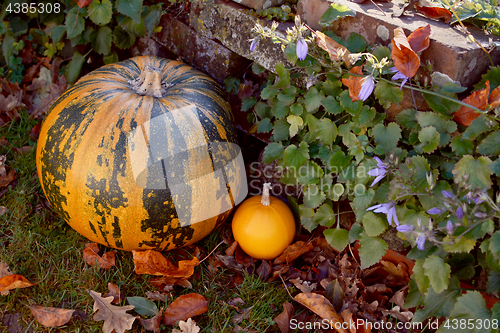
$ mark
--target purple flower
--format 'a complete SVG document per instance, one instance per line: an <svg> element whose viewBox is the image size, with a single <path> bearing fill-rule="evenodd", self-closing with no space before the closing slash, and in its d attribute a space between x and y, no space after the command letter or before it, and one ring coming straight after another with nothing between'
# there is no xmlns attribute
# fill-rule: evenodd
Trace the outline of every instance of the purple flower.
<svg viewBox="0 0 500 333"><path fill-rule="evenodd" d="M454 198L453 194L448 191L443 190L442 192L443 196L447 197L448 198Z"/></svg>
<svg viewBox="0 0 500 333"><path fill-rule="evenodd" d="M440 214L444 211L436 207L433 208L431 208L428 212L429 214L434 215Z"/></svg>
<svg viewBox="0 0 500 333"><path fill-rule="evenodd" d="M373 210L375 214L376 213L383 213L387 215L387 219L390 226L394 220L395 225L399 226L399 221L397 217L396 210L396 203L392 201L391 202L382 204L375 205L371 207L367 208L367 211Z"/></svg>
<svg viewBox="0 0 500 333"><path fill-rule="evenodd" d="M387 172L385 163L378 158L379 157L374 157L375 160L377 160L377 168L368 171L368 175L375 177L377 177L375 179L370 186L371 187L372 187L385 177L385 176Z"/></svg>
<svg viewBox="0 0 500 333"><path fill-rule="evenodd" d="M296 54L298 58L302 61L306 58L308 51L308 46L304 38L300 37L297 41L296 48Z"/></svg>
<svg viewBox="0 0 500 333"><path fill-rule="evenodd" d="M452 234L454 227L453 222L452 224L451 220L448 220L447 223L446 227L449 234Z"/></svg>
<svg viewBox="0 0 500 333"><path fill-rule="evenodd" d="M463 210L461 206L459 206L456 211L456 215L459 219L463 218Z"/></svg>
<svg viewBox="0 0 500 333"><path fill-rule="evenodd" d="M394 66L395 67L390 68L391 72L395 73L391 79L393 81L402 79L403 80L401 84L400 89L402 89L402 88L409 78L403 74Z"/></svg>
<svg viewBox="0 0 500 333"><path fill-rule="evenodd" d="M395 228L400 232L405 233L409 233L413 231L414 228L413 225L405 224L406 225L401 225Z"/></svg>
<svg viewBox="0 0 500 333"><path fill-rule="evenodd" d="M424 235L420 235L420 237L419 235L416 241L417 248L420 250L424 250L425 240L426 242L426 240Z"/></svg>
<svg viewBox="0 0 500 333"><path fill-rule="evenodd" d="M250 47L250 51L253 52L255 49L259 41L259 39L260 38L256 37L252 40Z"/></svg>
<svg viewBox="0 0 500 333"><path fill-rule="evenodd" d="M364 101L370 96L373 91L375 86L375 82L373 76L369 75L362 79L362 85L360 90L358 96L360 100Z"/></svg>

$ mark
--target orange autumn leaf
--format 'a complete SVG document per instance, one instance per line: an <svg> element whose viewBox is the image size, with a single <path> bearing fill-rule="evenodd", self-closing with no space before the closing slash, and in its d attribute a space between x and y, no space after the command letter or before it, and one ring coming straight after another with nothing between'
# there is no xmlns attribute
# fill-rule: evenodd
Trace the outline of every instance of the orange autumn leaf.
<svg viewBox="0 0 500 333"><path fill-rule="evenodd" d="M274 265L282 264L284 263L288 264L292 262L303 254L313 249L314 245L311 243L307 243L303 241L298 241L288 246L279 257L274 260Z"/></svg>
<svg viewBox="0 0 500 333"><path fill-rule="evenodd" d="M411 78L415 75L420 66L420 58L412 48L406 37L402 28L399 27L394 30L395 37L392 40L393 47L391 53L391 54L395 67L404 75Z"/></svg>
<svg viewBox="0 0 500 333"><path fill-rule="evenodd" d="M177 325L179 321L183 320L184 321L192 317L197 315L202 314L208 311L208 303L206 299L201 295L196 293L189 293L191 294L182 295L173 301L164 312L163 323L165 325Z"/></svg>
<svg viewBox="0 0 500 333"><path fill-rule="evenodd" d="M23 288L33 286L36 284L31 283L28 279L21 275L15 274L10 274L0 278L0 292L4 293L5 292L14 289Z"/></svg>
<svg viewBox="0 0 500 333"><path fill-rule="evenodd" d="M293 299L316 314L324 320L328 321L330 326L336 328L337 332L342 333L348 333L348 331L342 328L343 318L334 310L333 306L327 298L319 294L313 293L299 293Z"/></svg>
<svg viewBox="0 0 500 333"><path fill-rule="evenodd" d="M500 105L500 86L497 86L491 93L488 102L490 105L492 109Z"/></svg>
<svg viewBox="0 0 500 333"><path fill-rule="evenodd" d="M427 26L418 28L413 32L409 35L407 39L410 45L412 50L417 53L421 52L428 48L430 44L430 39L429 37L431 33L431 28L429 23Z"/></svg>
<svg viewBox="0 0 500 333"><path fill-rule="evenodd" d="M100 268L106 269L110 269L111 267L115 266L115 250L104 253L101 257L98 253L99 251L98 245L95 243L86 243L83 251L83 255L85 262L91 266L96 266Z"/></svg>
<svg viewBox="0 0 500 333"><path fill-rule="evenodd" d="M318 46L324 50L327 51L332 61L338 61L339 59L338 55L339 51L343 53L342 58L349 68L352 65L349 58L350 53L346 47L340 44L331 38L319 31L316 31L316 41Z"/></svg>
<svg viewBox="0 0 500 333"><path fill-rule="evenodd" d="M47 327L58 327L66 324L71 318L75 310L59 308L49 307L44 307L37 305L30 305L29 308L33 315L40 324Z"/></svg>
<svg viewBox="0 0 500 333"><path fill-rule="evenodd" d="M349 76L349 78L342 78L342 82L344 85L348 87L349 93L350 96L352 101L356 101L359 100L359 93L361 89L364 77L358 76ZM350 73L362 75L362 66L355 66L354 68L353 66L349 72Z"/></svg>
<svg viewBox="0 0 500 333"><path fill-rule="evenodd" d="M486 88L472 92L469 96L462 101L463 102L479 109L485 110L488 104L488 98L490 87L489 81L485 81ZM470 108L465 106L461 106L460 109L455 112L454 116L454 120L458 123L465 126L469 126L473 120L477 118L480 114L475 112L474 110Z"/></svg>
<svg viewBox="0 0 500 333"><path fill-rule="evenodd" d="M177 266L167 259L159 252L152 250L147 250L143 251L132 251L134 260L135 270L136 274L148 274L160 276L166 276L172 278L189 278L194 272L194 267L199 264L198 258L194 257L190 260L183 260L179 261Z"/></svg>
<svg viewBox="0 0 500 333"><path fill-rule="evenodd" d="M429 18L434 19L439 19L443 18L446 23L450 23L452 19L452 15L450 11L444 8L436 6L435 4L427 0L419 0L414 6L417 11L422 14Z"/></svg>

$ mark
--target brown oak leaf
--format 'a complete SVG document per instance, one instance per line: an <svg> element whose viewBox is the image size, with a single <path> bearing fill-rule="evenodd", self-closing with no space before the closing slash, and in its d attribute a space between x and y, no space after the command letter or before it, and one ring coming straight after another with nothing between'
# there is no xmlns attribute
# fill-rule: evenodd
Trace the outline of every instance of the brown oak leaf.
<svg viewBox="0 0 500 333"><path fill-rule="evenodd" d="M343 318L334 310L333 306L328 299L323 296L319 294L313 293L298 293L294 298L295 302L296 301L316 314L323 319L328 321L331 327L335 327L339 333L346 333L349 332L342 328Z"/></svg>
<svg viewBox="0 0 500 333"><path fill-rule="evenodd" d="M160 333L161 331L161 326L163 315L163 308L161 308L155 316L147 320L139 317L139 321L143 328L148 331L152 331L155 333Z"/></svg>
<svg viewBox="0 0 500 333"><path fill-rule="evenodd" d="M167 259L159 252L153 250L137 251L132 251L134 260L135 270L136 274L147 274L159 276L165 276L171 278L189 278L194 272L194 267L199 264L198 258L194 257L189 260L180 260L177 266Z"/></svg>
<svg viewBox="0 0 500 333"><path fill-rule="evenodd" d="M44 307L36 305L29 306L31 312L38 322L42 325L48 327L58 327L66 324L71 318L75 310L59 308L49 307Z"/></svg>
<svg viewBox="0 0 500 333"><path fill-rule="evenodd" d="M117 333L123 333L127 330L131 329L136 317L125 312L134 309L134 305L129 305L120 307L110 304L113 300L113 296L103 298L100 293L98 293L92 290L87 290L94 300L93 311L94 309L95 314L93 318L94 321L104 321L103 328L103 333L111 333L113 330Z"/></svg>
<svg viewBox="0 0 500 333"><path fill-rule="evenodd" d="M109 282L108 285L108 290L110 291L102 296L105 297L105 298L111 296L114 298L112 302L114 304L120 304L120 303L124 298L123 294L121 293L120 292L118 285L117 285L114 283Z"/></svg>
<svg viewBox="0 0 500 333"><path fill-rule="evenodd" d="M186 321L181 321L179 322L179 326L181 330L174 329L173 328L172 333L196 333L200 332L200 328L197 325L195 321L190 318Z"/></svg>

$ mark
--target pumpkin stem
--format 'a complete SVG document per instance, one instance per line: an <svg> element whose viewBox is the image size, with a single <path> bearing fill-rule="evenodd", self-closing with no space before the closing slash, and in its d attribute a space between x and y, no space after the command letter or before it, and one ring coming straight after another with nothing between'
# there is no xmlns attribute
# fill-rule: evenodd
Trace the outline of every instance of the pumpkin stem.
<svg viewBox="0 0 500 333"><path fill-rule="evenodd" d="M146 65L142 70L139 77L133 80L131 80L127 83L131 84L135 92L141 95L145 95L160 98L164 95L163 94L168 86L162 85L161 78L161 69L150 65Z"/></svg>
<svg viewBox="0 0 500 333"><path fill-rule="evenodd" d="M261 204L265 206L269 206L270 204L270 196L269 192L271 188L271 183L265 183L263 186L263 191L261 200Z"/></svg>

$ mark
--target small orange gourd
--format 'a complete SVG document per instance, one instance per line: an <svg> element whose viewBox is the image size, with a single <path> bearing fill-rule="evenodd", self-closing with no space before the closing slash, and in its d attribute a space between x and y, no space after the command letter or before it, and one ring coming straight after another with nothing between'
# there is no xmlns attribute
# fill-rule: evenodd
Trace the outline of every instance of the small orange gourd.
<svg viewBox="0 0 500 333"><path fill-rule="evenodd" d="M264 259L268 260L273 259L280 255L283 251L294 240L296 227L294 217L290 209L284 202L279 199L269 195L269 191L271 187L270 183L265 183L263 189L263 194L249 198L240 205L234 215L232 225L233 236L245 253L257 259Z"/></svg>

